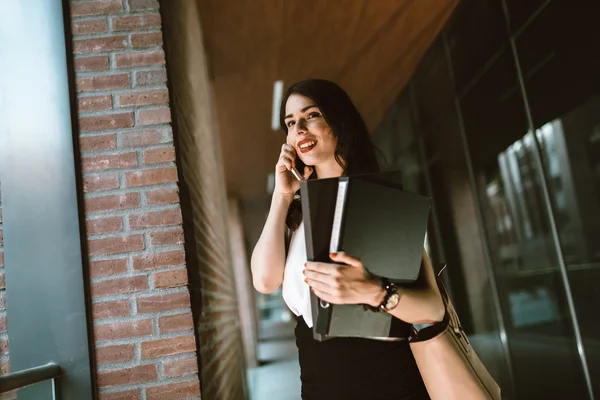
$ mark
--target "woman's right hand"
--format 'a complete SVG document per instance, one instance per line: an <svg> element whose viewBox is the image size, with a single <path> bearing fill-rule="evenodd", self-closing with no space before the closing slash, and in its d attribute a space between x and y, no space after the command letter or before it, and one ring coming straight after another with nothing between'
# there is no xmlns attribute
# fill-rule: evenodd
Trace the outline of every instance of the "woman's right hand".
<svg viewBox="0 0 600 400"><path fill-rule="evenodd" d="M296 179L291 171L295 164L296 157L297 157L295 149L291 146L287 144L283 144L281 152L275 170L275 187L274 191L279 194L293 196L300 187L300 182ZM303 175L303 179L308 179L313 170L312 167L306 166L303 171L298 171Z"/></svg>

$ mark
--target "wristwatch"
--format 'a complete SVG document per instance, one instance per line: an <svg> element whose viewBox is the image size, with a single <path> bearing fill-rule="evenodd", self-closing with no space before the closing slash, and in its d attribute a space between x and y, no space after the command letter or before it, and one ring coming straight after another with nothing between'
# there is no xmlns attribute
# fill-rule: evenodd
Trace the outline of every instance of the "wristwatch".
<svg viewBox="0 0 600 400"><path fill-rule="evenodd" d="M369 306L370 310L374 312L387 312L393 309L398 305L400 297L399 291L397 286L386 278L381 278L381 287L385 290L385 295L383 300L379 306L375 307Z"/></svg>

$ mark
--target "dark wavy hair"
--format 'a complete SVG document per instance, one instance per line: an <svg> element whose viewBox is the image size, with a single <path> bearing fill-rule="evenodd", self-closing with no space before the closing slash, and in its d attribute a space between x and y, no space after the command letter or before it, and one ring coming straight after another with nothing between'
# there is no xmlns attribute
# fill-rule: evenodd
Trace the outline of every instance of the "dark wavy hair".
<svg viewBox="0 0 600 400"><path fill-rule="evenodd" d="M334 82L322 79L309 79L294 84L288 88L282 99L280 110L280 127L287 136L288 129L285 123L286 105L288 98L293 94L298 94L311 99L319 108L323 116L332 129L333 134L337 139L337 145L335 151L335 158L337 162L343 169L343 175L351 175L375 172L379 172L380 168L377 159L378 150L372 142L366 125L361 115L346 92ZM302 220L301 205L300 200L294 200L290 206L286 220L286 224L292 231L298 228ZM316 178L316 172L312 173L310 179Z"/></svg>

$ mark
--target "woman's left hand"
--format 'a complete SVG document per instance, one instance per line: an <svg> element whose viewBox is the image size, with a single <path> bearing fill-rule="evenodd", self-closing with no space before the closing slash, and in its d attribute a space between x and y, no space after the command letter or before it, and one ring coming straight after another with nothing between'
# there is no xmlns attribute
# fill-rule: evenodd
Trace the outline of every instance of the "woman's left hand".
<svg viewBox="0 0 600 400"><path fill-rule="evenodd" d="M378 280L371 277L361 261L342 252L329 255L334 263L311 262L307 262L304 273L306 277L306 282L320 299L333 304L368 304L375 307L379 305L384 298L385 292Z"/></svg>

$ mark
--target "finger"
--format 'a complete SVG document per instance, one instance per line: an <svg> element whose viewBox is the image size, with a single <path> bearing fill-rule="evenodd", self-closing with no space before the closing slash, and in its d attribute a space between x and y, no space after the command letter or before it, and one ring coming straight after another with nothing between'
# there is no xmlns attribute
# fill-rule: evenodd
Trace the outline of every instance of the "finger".
<svg viewBox="0 0 600 400"><path fill-rule="evenodd" d="M323 282L318 281L310 279L309 280L308 278L307 283L313 291L314 290L318 290L321 292L325 293L330 296L333 296L334 292L334 288Z"/></svg>
<svg viewBox="0 0 600 400"><path fill-rule="evenodd" d="M313 171L313 168L309 166L305 166L303 176L304 179L307 180L309 178Z"/></svg>
<svg viewBox="0 0 600 400"><path fill-rule="evenodd" d="M330 263L314 262L307 262L305 265L307 271L311 271L327 275L332 275L336 270L339 266L335 264Z"/></svg>
<svg viewBox="0 0 600 400"><path fill-rule="evenodd" d="M295 148L292 146L288 144L284 144L282 147L282 151L288 152L294 155L295 157L296 153Z"/></svg>
<svg viewBox="0 0 600 400"><path fill-rule="evenodd" d="M320 282L325 283L331 282L331 275L325 274L318 272L309 270L305 270L304 273L306 279Z"/></svg>
<svg viewBox="0 0 600 400"><path fill-rule="evenodd" d="M330 254L330 258L337 263L341 263L356 267L363 267L363 266L362 262L358 259L350 256L343 252L337 252L339 253L334 253Z"/></svg>
<svg viewBox="0 0 600 400"><path fill-rule="evenodd" d="M281 156L290 160L292 166L295 166L295 161L296 157L292 152L285 150L283 152L282 150Z"/></svg>
<svg viewBox="0 0 600 400"><path fill-rule="evenodd" d="M286 165L285 166L287 170L291 170L292 166L292 161L288 158L282 155L280 158L280 164Z"/></svg>

